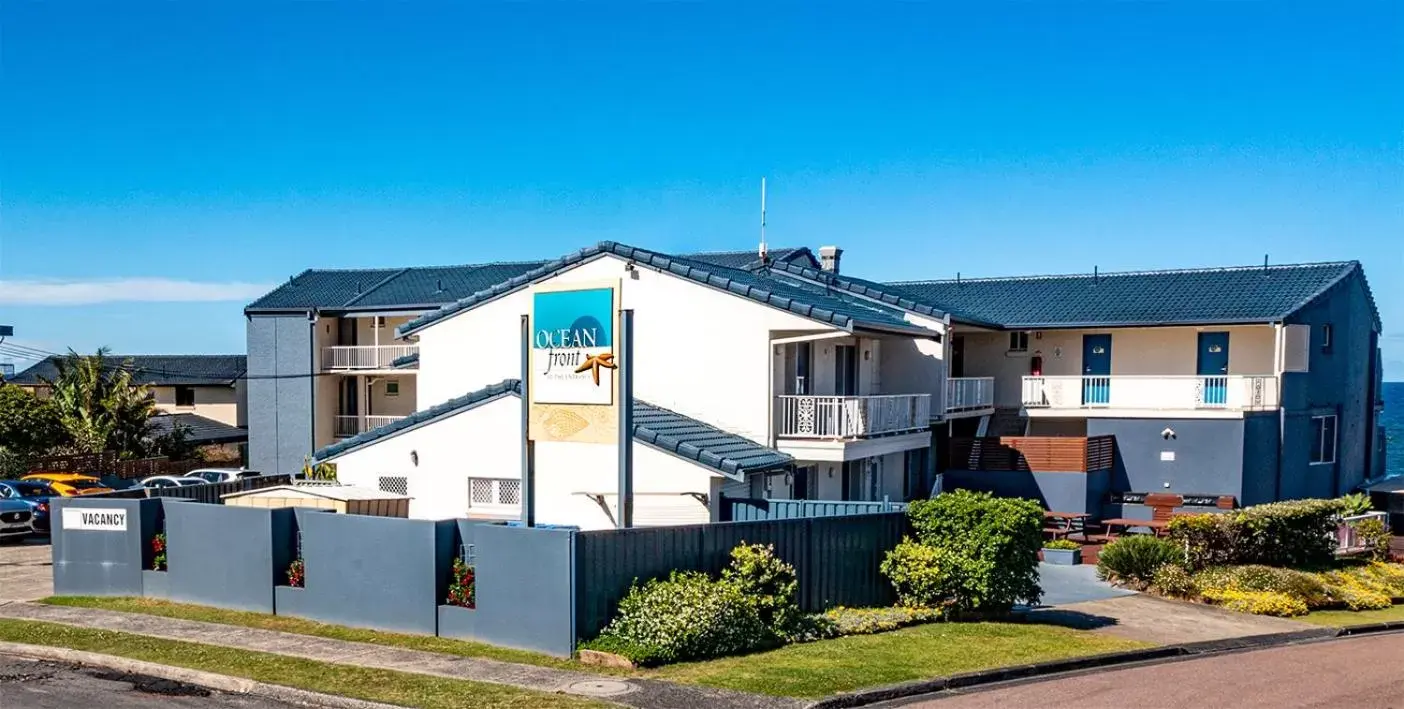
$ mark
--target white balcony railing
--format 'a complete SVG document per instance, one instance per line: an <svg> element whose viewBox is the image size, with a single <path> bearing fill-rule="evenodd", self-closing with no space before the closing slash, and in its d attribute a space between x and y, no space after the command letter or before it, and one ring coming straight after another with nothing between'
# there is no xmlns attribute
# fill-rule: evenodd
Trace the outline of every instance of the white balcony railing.
<svg viewBox="0 0 1404 709"><path fill-rule="evenodd" d="M419 346L410 344L362 346L331 346L323 348L322 366L324 370L380 370L392 368L392 363L398 358L419 353Z"/></svg>
<svg viewBox="0 0 1404 709"><path fill-rule="evenodd" d="M930 426L931 397L928 393L907 395L854 396L826 396L786 395L778 397L776 435L785 438L826 438L841 439L858 438L926 429Z"/></svg>
<svg viewBox="0 0 1404 709"><path fill-rule="evenodd" d="M954 413L990 410L994 408L994 377L977 377L975 378L948 378L947 383L945 409L947 413Z"/></svg>
<svg viewBox="0 0 1404 709"><path fill-rule="evenodd" d="M339 415L335 417L334 434L338 437L348 437L357 435L392 423L401 420L404 416L374 415L359 416L349 415Z"/></svg>
<svg viewBox="0 0 1404 709"><path fill-rule="evenodd" d="M1109 375L1105 376L1023 376L1022 403L1027 408L1081 409L1223 410L1246 411L1274 409L1280 404L1277 377L1270 375L1197 375L1163 376Z"/></svg>

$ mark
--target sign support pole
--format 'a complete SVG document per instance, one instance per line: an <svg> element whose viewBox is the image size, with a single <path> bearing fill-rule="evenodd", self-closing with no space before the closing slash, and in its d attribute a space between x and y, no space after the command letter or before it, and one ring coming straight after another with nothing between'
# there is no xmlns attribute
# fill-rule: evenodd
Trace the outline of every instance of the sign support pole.
<svg viewBox="0 0 1404 709"><path fill-rule="evenodd" d="M536 498L534 444L530 435L531 394L530 385L532 373L531 368L531 346L530 315L522 314L521 319L521 373L520 388L522 438L521 461L521 521L525 527L535 527L535 506Z"/></svg>
<svg viewBox="0 0 1404 709"><path fill-rule="evenodd" d="M633 509L634 505L632 437L633 421L633 354L634 310L622 308L619 312L620 326L618 381L618 500L617 523L619 528L633 528Z"/></svg>

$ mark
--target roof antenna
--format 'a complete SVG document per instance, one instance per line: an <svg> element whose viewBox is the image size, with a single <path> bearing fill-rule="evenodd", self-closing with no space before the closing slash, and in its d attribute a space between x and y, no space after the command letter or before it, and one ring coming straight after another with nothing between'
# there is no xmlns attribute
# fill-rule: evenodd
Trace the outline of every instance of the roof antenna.
<svg viewBox="0 0 1404 709"><path fill-rule="evenodd" d="M1099 266L1094 265L1094 286L1099 285Z"/></svg>
<svg viewBox="0 0 1404 709"><path fill-rule="evenodd" d="M762 176L761 185L761 214L760 229L759 258L762 266L768 265L768 252L765 233L766 221L766 178Z"/></svg>
<svg viewBox="0 0 1404 709"><path fill-rule="evenodd" d="M436 292L443 292L442 281L441 279L436 279Z"/></svg>
<svg viewBox="0 0 1404 709"><path fill-rule="evenodd" d="M956 282L959 287L961 284L961 272L958 271L956 275Z"/></svg>
<svg viewBox="0 0 1404 709"><path fill-rule="evenodd" d="M1264 257L1263 266L1263 275L1267 276L1269 272L1268 270L1269 266L1269 255L1265 253Z"/></svg>

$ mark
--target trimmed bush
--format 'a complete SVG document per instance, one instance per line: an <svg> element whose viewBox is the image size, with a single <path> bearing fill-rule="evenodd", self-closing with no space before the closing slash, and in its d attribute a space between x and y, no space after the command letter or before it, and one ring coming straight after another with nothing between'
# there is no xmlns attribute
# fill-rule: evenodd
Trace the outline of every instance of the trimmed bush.
<svg viewBox="0 0 1404 709"><path fill-rule="evenodd" d="M797 601L798 582L795 568L775 555L773 545L748 545L743 542L732 550L730 565L722 572L722 581L734 586L755 608L760 620L781 636L793 635L799 628L803 615Z"/></svg>
<svg viewBox="0 0 1404 709"><path fill-rule="evenodd" d="M1246 564L1292 567L1311 567L1327 565L1333 561L1335 549L1334 532L1343 510L1352 510L1359 506L1351 497L1334 500L1308 499L1258 505L1234 512L1176 517L1169 523L1170 536L1185 553L1187 565L1194 570L1223 565Z"/></svg>
<svg viewBox="0 0 1404 709"><path fill-rule="evenodd" d="M918 543L951 552L946 557L960 556L971 560L970 570L979 574L968 585L978 591L978 599L969 604L973 609L1003 611L1020 602L1036 603L1042 594L1038 581L1039 552L1042 547L1043 510L1035 501L1011 498L997 498L987 493L959 490L940 494L934 498L910 503L908 514Z"/></svg>
<svg viewBox="0 0 1404 709"><path fill-rule="evenodd" d="M1230 589L1209 589L1203 593L1205 599L1220 605L1229 610L1251 614L1284 617L1304 615L1308 612L1307 605L1300 600L1286 594L1269 591L1246 591Z"/></svg>
<svg viewBox="0 0 1404 709"><path fill-rule="evenodd" d="M1153 573L1151 584L1159 593L1169 597L1185 599L1197 599L1201 596L1200 589L1193 575L1181 564L1169 563L1162 566Z"/></svg>
<svg viewBox="0 0 1404 709"><path fill-rule="evenodd" d="M1235 562L1237 529L1234 523L1235 514L1199 514L1177 516L1170 520L1168 527L1170 539L1184 552L1186 564L1191 571L1227 565Z"/></svg>
<svg viewBox="0 0 1404 709"><path fill-rule="evenodd" d="M674 571L667 579L653 579L641 586L635 585L619 604L617 615L599 636L584 647L621 655L642 666L651 666L681 661L737 654L779 645L780 640L758 615L756 605L748 600L736 585L713 580L703 573Z"/></svg>
<svg viewBox="0 0 1404 709"><path fill-rule="evenodd" d="M1156 572L1168 564L1176 562L1180 557L1174 545L1166 541L1148 535L1131 535L1116 539L1101 549L1097 569L1098 575L1101 579L1144 588L1151 584Z"/></svg>
<svg viewBox="0 0 1404 709"><path fill-rule="evenodd" d="M917 543L906 537L893 551L889 552L880 566L880 571L893 583L900 605L917 608L941 609L948 611L971 611L982 607L988 592L985 582L991 575L988 566L971 558L966 554L943 547Z"/></svg>

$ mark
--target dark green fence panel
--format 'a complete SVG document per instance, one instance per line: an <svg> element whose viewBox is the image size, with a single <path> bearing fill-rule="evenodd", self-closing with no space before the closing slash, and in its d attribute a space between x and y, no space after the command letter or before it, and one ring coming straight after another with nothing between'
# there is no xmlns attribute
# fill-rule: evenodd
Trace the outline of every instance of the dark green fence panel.
<svg viewBox="0 0 1404 709"><path fill-rule="evenodd" d="M885 554L897 546L907 528L904 513L889 513L683 526L581 532L577 534L577 634L582 638L593 638L610 620L618 603L634 581L666 576L672 570L695 570L717 575L728 563L731 549L742 543L773 544L779 556L796 567L801 605L808 611L819 611L835 605L858 606L889 605L895 600L890 585L877 570Z"/></svg>
<svg viewBox="0 0 1404 709"><path fill-rule="evenodd" d="M906 504L887 501L849 501L737 498L722 496L720 508L721 521L753 521L870 514L906 510Z"/></svg>

